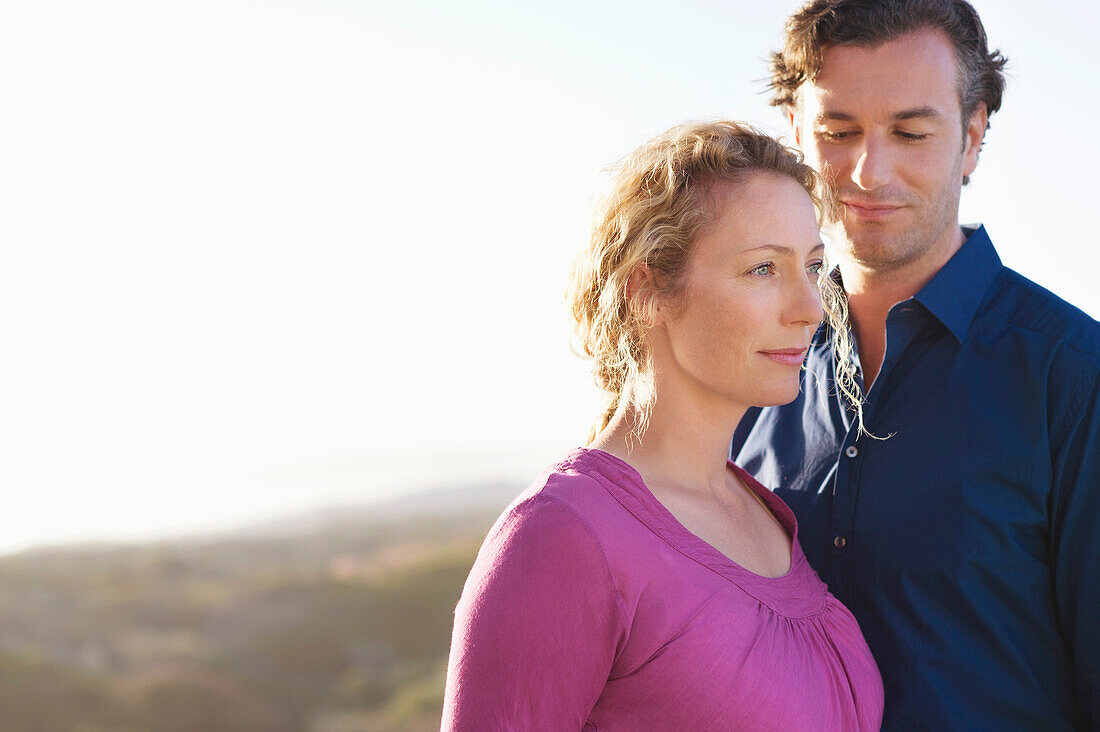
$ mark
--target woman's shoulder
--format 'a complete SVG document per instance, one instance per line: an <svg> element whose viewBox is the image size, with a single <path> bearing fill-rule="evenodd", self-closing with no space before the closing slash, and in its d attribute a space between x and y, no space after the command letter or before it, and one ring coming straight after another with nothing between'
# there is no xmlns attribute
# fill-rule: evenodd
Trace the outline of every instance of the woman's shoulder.
<svg viewBox="0 0 1100 732"><path fill-rule="evenodd" d="M605 490L595 478L578 469L585 461L575 462L573 452L566 459L550 467L501 514L486 537L467 581L463 602L483 603L483 596L531 597L542 598L539 602L570 603L582 594L595 602L598 595L620 611L622 603L618 593L614 567L621 563L614 548L609 549L610 529L605 517L609 512Z"/></svg>
<svg viewBox="0 0 1100 732"><path fill-rule="evenodd" d="M597 538L607 513L616 509L617 504L610 496L596 471L591 451L578 448L569 452L565 457L547 468L504 510L490 534L509 534L520 532L585 533Z"/></svg>

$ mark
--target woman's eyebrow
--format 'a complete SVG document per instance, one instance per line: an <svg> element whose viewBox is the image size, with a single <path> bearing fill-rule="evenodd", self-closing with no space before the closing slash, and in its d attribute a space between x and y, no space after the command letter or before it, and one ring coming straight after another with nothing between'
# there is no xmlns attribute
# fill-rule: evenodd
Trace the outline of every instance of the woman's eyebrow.
<svg viewBox="0 0 1100 732"><path fill-rule="evenodd" d="M795 254L795 249L785 246L770 244L763 245L743 250L744 253L760 251L762 250L773 251L781 254L790 255ZM824 248L824 244L822 242L818 242L816 246L810 251L813 252Z"/></svg>

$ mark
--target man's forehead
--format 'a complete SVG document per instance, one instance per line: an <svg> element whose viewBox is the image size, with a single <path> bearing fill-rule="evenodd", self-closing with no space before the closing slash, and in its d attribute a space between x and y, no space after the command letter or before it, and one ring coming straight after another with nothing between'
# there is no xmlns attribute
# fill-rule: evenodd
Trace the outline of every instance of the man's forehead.
<svg viewBox="0 0 1100 732"><path fill-rule="evenodd" d="M821 66L815 78L798 87L798 105L815 117L823 112L831 115L856 114L860 109L888 107L891 115L906 112L910 117L925 116L929 108L946 114L958 106L958 71L953 48L944 34L937 30L920 30L872 47L846 45L826 47L823 51Z"/></svg>

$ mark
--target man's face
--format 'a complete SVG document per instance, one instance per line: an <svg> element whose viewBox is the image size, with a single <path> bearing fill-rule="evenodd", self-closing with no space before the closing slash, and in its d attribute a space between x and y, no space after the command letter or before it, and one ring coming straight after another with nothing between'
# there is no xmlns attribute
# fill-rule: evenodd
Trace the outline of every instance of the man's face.
<svg viewBox="0 0 1100 732"><path fill-rule="evenodd" d="M839 225L830 233L844 256L872 271L887 272L933 259L958 239L958 207L963 177L975 169L987 118L983 106L970 118L964 134L957 90L956 56L948 39L939 31L922 29L871 49L852 46L826 47L818 79L799 88L799 109L790 111L796 137L809 162L834 186L842 205Z"/></svg>

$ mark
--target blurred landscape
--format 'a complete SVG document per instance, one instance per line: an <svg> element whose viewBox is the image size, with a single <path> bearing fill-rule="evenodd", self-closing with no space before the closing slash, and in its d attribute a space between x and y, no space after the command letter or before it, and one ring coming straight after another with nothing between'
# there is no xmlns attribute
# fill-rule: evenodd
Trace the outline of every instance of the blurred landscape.
<svg viewBox="0 0 1100 732"><path fill-rule="evenodd" d="M332 509L226 536L137 545L64 547L34 550L0 559L0 730L111 730L305 730L323 732L438 729L454 605L483 536L501 510L522 487L501 485L443 489L375 505Z"/></svg>

